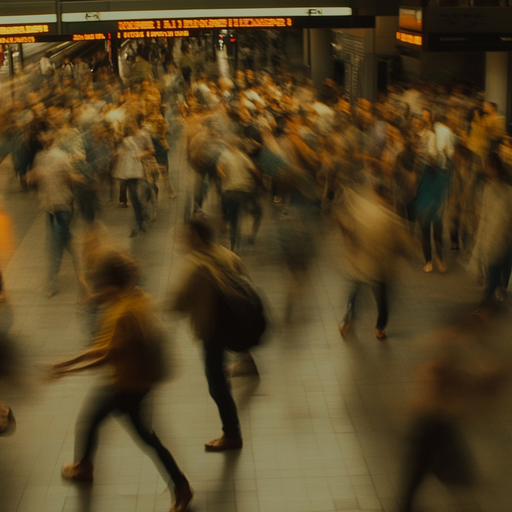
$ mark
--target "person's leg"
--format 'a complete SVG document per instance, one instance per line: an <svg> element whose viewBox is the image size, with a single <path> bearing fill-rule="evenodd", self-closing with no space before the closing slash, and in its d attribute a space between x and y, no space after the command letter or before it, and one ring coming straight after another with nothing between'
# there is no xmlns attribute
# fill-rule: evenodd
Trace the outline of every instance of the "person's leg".
<svg viewBox="0 0 512 512"><path fill-rule="evenodd" d="M125 180L119 180L119 203L124 206L128 206L127 189L127 181ZM111 198L112 200L114 185L114 180L112 180L111 191Z"/></svg>
<svg viewBox="0 0 512 512"><path fill-rule="evenodd" d="M437 260L439 267L441 271L445 270L444 266L443 249L443 230L442 219L440 214L433 219L433 235L435 246Z"/></svg>
<svg viewBox="0 0 512 512"><path fill-rule="evenodd" d="M229 225L230 233L230 247L233 252L235 249L238 236L238 222L239 216L240 202L236 196L229 191L223 195L223 209L225 220Z"/></svg>
<svg viewBox="0 0 512 512"><path fill-rule="evenodd" d="M144 219L143 210L142 204L139 198L139 193L138 189L140 180L136 179L130 179L126 180L128 192L129 197L133 207L137 229L141 231L145 231L143 223Z"/></svg>
<svg viewBox="0 0 512 512"><path fill-rule="evenodd" d="M378 310L378 317L376 325L376 329L383 332L387 324L388 320L388 288L387 283L383 282L379 282L372 286L372 291L376 301Z"/></svg>
<svg viewBox="0 0 512 512"><path fill-rule="evenodd" d="M413 426L410 441L405 470L405 482L403 494L399 508L399 512L412 512L413 508L414 498L421 484L426 477L432 470L432 458L434 454L434 448L436 443L434 438L435 428L427 419L419 421Z"/></svg>
<svg viewBox="0 0 512 512"><path fill-rule="evenodd" d="M488 265L487 278L487 283L484 295L482 302L482 306L489 305L496 291L500 285L502 276L502 263L496 263Z"/></svg>
<svg viewBox="0 0 512 512"><path fill-rule="evenodd" d="M232 396L229 385L224 372L224 349L221 343L214 341L205 342L205 370L210 394L217 405L221 419L225 436L230 438L241 439L241 434L236 405Z"/></svg>
<svg viewBox="0 0 512 512"><path fill-rule="evenodd" d="M259 198L256 193L252 193L247 195L247 202L246 206L248 211L253 217L253 221L252 232L249 241L253 245L261 225L263 212Z"/></svg>
<svg viewBox="0 0 512 512"><path fill-rule="evenodd" d="M143 400L146 394L144 393L119 393L117 397L118 406L119 410L126 413L140 439L147 445L152 448L160 460L175 485L179 485L188 481L179 468L169 450L165 448L155 433L143 420L141 416L141 411Z"/></svg>
<svg viewBox="0 0 512 512"><path fill-rule="evenodd" d="M194 212L202 210L204 199L208 191L209 187L209 178L205 173L195 172L194 199Z"/></svg>
<svg viewBox="0 0 512 512"><path fill-rule="evenodd" d="M420 226L422 238L422 249L426 264L427 263L432 261L431 233L431 220L428 218L422 218L420 221Z"/></svg>
<svg viewBox="0 0 512 512"><path fill-rule="evenodd" d="M94 389L90 394L83 407L76 424L75 433L75 463L65 463L62 467L62 476L68 479L81 482L93 482L93 460L97 446L97 432L100 425L111 412L116 409L115 394L113 388L105 386L105 387Z"/></svg>
<svg viewBox="0 0 512 512"><path fill-rule="evenodd" d="M344 339L348 335L354 318L354 312L356 300L361 285L362 284L354 280L350 285L347 304L346 311L343 322L339 327L340 333Z"/></svg>
<svg viewBox="0 0 512 512"><path fill-rule="evenodd" d="M457 211L453 212L450 221L450 244L451 242L450 250L458 250L461 242L460 231L461 226L460 217L460 208L457 208Z"/></svg>
<svg viewBox="0 0 512 512"><path fill-rule="evenodd" d="M75 435L75 462L86 465L92 466L92 462L97 448L98 440L98 428L108 415L117 408L114 389L108 386L93 389L89 395L81 411L76 424Z"/></svg>
<svg viewBox="0 0 512 512"><path fill-rule="evenodd" d="M502 266L501 273L501 287L503 292L506 293L508 287L512 269L512 253L510 253L505 256Z"/></svg>
<svg viewBox="0 0 512 512"><path fill-rule="evenodd" d="M71 240L70 224L72 216L71 212L55 212L53 213L48 213L49 236L50 266L48 280L48 284L50 288L48 291L49 295L53 295L56 291L56 285L57 275L61 264L63 253L65 248L69 247Z"/></svg>

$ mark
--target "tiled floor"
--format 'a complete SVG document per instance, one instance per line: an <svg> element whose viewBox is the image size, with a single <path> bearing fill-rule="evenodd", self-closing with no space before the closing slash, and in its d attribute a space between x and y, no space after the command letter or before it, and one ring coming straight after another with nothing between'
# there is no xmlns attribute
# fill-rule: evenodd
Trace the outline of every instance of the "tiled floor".
<svg viewBox="0 0 512 512"><path fill-rule="evenodd" d="M262 379L233 378L233 390L240 413L246 446L238 453L204 453L203 442L221 433L217 410L209 397L201 363L201 348L191 337L187 322L163 316L170 330L177 372L174 379L160 388L154 396L154 427L188 476L196 493L191 512L395 512L400 487L407 415L414 368L432 354L424 337L451 312L476 304L479 292L452 253L448 274L423 275L419 255L403 266L395 288L387 341L378 343L373 334L375 306L368 289L359 297L356 330L347 343L341 340L337 326L341 319L346 286L337 233L326 216L317 234L318 255L304 284L291 324L283 322L287 274L280 262L276 228L283 220L279 208L267 203L260 237L255 247L243 245L240 253L256 283L264 290L273 314L273 330L265 345L254 352ZM16 384L1 383L0 396L16 413L19 428L13 437L0 439L0 511L5 512L148 512L168 510L170 499L163 479L149 458L115 419L107 422L101 432L94 486L83 487L66 484L60 477L60 464L72 460L75 420L88 389L100 376L94 375L69 377L52 385L43 384L37 365L72 355L88 343L84 317L76 303L77 287L70 259L66 254L60 276L60 292L50 300L44 296L45 256L45 218L38 212L35 194L13 191L8 160L0 166L4 206L13 218L17 240L15 254L3 271L14 315L12 339L21 352L23 366ZM505 395L503 408L472 423L467 432L480 471L479 483L472 496L450 493L434 479L427 481L419 498L424 511L462 511L509 512L512 506L512 414L508 411L512 401ZM182 254L178 236L190 183L181 145L173 156L173 177L179 196L175 200L160 197L159 218L146 236L129 239L133 210L105 207L104 220L119 245L132 252L142 264L145 285L163 312L167 294L179 277ZM490 342L506 347L510 340L509 313L490 335ZM80 220L73 226L78 243L84 230ZM206 208L214 211L213 201Z"/></svg>

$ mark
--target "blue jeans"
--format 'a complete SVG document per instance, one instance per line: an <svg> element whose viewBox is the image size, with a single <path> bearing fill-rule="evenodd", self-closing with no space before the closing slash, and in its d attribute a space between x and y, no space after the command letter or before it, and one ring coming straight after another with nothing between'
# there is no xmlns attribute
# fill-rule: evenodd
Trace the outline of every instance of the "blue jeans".
<svg viewBox="0 0 512 512"><path fill-rule="evenodd" d="M59 211L47 214L49 230L49 249L50 259L49 282L55 282L61 263L64 250L65 249L72 253L71 242L72 237L71 235L70 226L73 216L73 211Z"/></svg>
<svg viewBox="0 0 512 512"><path fill-rule="evenodd" d="M224 370L224 348L222 344L213 340L204 343L205 351L205 370L210 394L217 405L221 419L225 436L233 438L240 438L241 434L236 405L230 391L230 387L226 378Z"/></svg>

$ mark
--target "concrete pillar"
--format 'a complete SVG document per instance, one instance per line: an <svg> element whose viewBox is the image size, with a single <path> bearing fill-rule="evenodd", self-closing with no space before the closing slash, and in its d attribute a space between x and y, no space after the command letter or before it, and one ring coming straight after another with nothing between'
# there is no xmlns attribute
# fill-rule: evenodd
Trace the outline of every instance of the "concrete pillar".
<svg viewBox="0 0 512 512"><path fill-rule="evenodd" d="M331 43L332 41L332 29L310 29L309 34L308 49L311 78L316 86L318 86L323 83L325 79L333 77L334 69L333 58L332 56L333 52Z"/></svg>
<svg viewBox="0 0 512 512"><path fill-rule="evenodd" d="M501 115L506 115L508 110L507 99L508 101L509 79L509 54L506 52L486 52L485 79L485 97L487 101L495 102L498 106L498 110Z"/></svg>

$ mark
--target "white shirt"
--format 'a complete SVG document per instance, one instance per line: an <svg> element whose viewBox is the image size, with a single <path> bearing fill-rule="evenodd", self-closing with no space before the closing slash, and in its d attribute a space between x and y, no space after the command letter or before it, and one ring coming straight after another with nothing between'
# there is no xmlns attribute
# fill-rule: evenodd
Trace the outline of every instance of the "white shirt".
<svg viewBox="0 0 512 512"><path fill-rule="evenodd" d="M422 133L418 134L419 138L419 144L418 151L420 159L425 163L430 165L437 163L437 155L436 134L428 129L424 129Z"/></svg>
<svg viewBox="0 0 512 512"><path fill-rule="evenodd" d="M245 154L238 150L226 150L221 153L218 162L218 167L225 176L222 177L222 191L239 191L250 192L254 191L255 184L252 172L254 165L250 159Z"/></svg>
<svg viewBox="0 0 512 512"><path fill-rule="evenodd" d="M454 151L455 137L452 131L445 125L441 123L435 123L434 130L436 138L437 154L437 163L440 168L445 169L447 168L448 160L453 158Z"/></svg>
<svg viewBox="0 0 512 512"><path fill-rule="evenodd" d="M54 66L48 57L43 56L41 59L40 63L41 73L44 75L49 75L53 73L54 71Z"/></svg>
<svg viewBox="0 0 512 512"><path fill-rule="evenodd" d="M74 172L71 159L69 155L55 145L47 149L40 151L36 154L34 161L34 173L36 177L38 185L38 195L42 209L51 213L58 211L71 211L74 197L72 190L71 180L71 176Z"/></svg>
<svg viewBox="0 0 512 512"><path fill-rule="evenodd" d="M140 179L144 178L144 170L141 158L141 154L149 149L153 149L153 145L150 136L145 132L139 131L136 135L125 137L121 143L116 163L113 170L113 178L125 180L132 179Z"/></svg>

